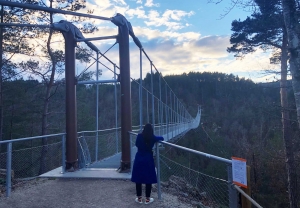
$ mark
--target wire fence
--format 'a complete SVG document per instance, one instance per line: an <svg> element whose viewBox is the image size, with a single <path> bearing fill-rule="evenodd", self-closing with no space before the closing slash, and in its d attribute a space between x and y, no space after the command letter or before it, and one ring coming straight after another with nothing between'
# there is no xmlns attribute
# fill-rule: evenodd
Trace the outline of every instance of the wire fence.
<svg viewBox="0 0 300 208"><path fill-rule="evenodd" d="M228 181L231 167L227 159L215 157L207 154L166 142L160 142L158 154L153 155L159 158L158 172L160 180L160 189L162 193L168 193L177 196L179 200L197 207L222 208L229 207L237 207L237 204L232 206L230 201L235 200L231 194L232 181ZM8 163L11 163L13 179L11 186L3 175L0 178L0 191L3 192L13 186L17 181L38 176L44 173L60 167L63 161L65 134L59 134L36 137L19 139L13 141L7 141L1 142L1 145L11 147L7 151L0 154L0 169L7 169ZM92 167L90 165L97 161L104 160L114 155L121 155L120 129L109 129L100 131L86 132L82 132L78 133L79 153L84 156L83 167ZM137 133L132 132L130 137L131 157L133 163L136 150L135 143ZM112 165L119 165L120 159L115 161L117 164ZM254 205L258 204L249 197ZM9 153L11 150L11 160L9 160ZM10 171L5 173L10 175ZM4 172L0 171L0 175Z"/></svg>
<svg viewBox="0 0 300 208"><path fill-rule="evenodd" d="M164 147L164 149L160 151L160 176L162 191L162 193L169 193L177 195L180 200L195 206L201 207L205 206L213 208L216 207L220 208L229 207L229 194L227 178L227 165L217 161L210 160L195 154L172 147Z"/></svg>
<svg viewBox="0 0 300 208"><path fill-rule="evenodd" d="M19 181L35 177L60 167L64 164L63 159L63 150L64 146L63 143L65 134L60 134L56 136L50 135L19 139L1 142L2 148L7 150L0 153L0 191L5 190L5 186L7 186L7 176L8 170L7 166L11 166L12 186ZM89 132L82 132L78 133L78 145L79 167L86 167L92 163L121 152L121 142L120 129L108 129L110 130L105 130ZM11 144L11 160L8 159L10 154L8 154L9 148L6 148Z"/></svg>
<svg viewBox="0 0 300 208"><path fill-rule="evenodd" d="M90 155L91 161L91 162L95 162L103 159L118 153L121 151L121 134L120 129L108 129L110 130L100 131L99 130L98 134L95 132L84 132L80 133L80 136L83 137L87 145L88 151Z"/></svg>
<svg viewBox="0 0 300 208"><path fill-rule="evenodd" d="M39 175L61 166L62 162L62 136L56 136L49 139L46 138L41 139L35 139L23 141L15 142L12 143L12 156L11 165L14 176L14 178L22 179L23 178L35 177ZM7 165L7 151L0 153L0 169L6 169ZM44 139L44 146L43 143L43 139Z"/></svg>

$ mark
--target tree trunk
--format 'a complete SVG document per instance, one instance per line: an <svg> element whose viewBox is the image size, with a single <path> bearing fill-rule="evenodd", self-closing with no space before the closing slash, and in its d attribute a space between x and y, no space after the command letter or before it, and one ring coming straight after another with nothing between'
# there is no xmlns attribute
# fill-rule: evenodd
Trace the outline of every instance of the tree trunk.
<svg viewBox="0 0 300 208"><path fill-rule="evenodd" d="M298 77L300 67L296 67L300 60L300 54L295 56L292 42L295 44L295 40L298 38L292 29L291 25L289 23L291 22L290 13L287 9L288 0L282 0L283 5L284 17L286 27L283 31L282 51L281 60L281 97L282 116L283 132L283 138L285 146L285 152L286 166L288 177L288 189L290 205L290 208L298 208L297 193L297 176L295 163L294 158L293 144L291 136L291 126L289 118L288 106L287 93L287 45L289 45L290 53L291 54L290 61L290 67L292 72L293 80L293 87L296 101L297 109L298 123L300 120L300 82L299 75Z"/></svg>
<svg viewBox="0 0 300 208"><path fill-rule="evenodd" d="M2 85L3 79L2 75L3 71L3 27L1 27L0 30L0 141L4 140L3 139L3 88L3 83ZM1 6L1 19L1 23L3 23L3 6ZM1 144L0 146L0 154L1 152Z"/></svg>
<svg viewBox="0 0 300 208"><path fill-rule="evenodd" d="M47 131L48 121L47 123L49 104L50 102L51 90L53 86L55 73L56 67L56 61L53 53L52 52L50 45L53 32L53 28L50 28L47 44L47 50L50 56L52 63L51 74L48 84L46 81L46 91L44 99L44 104L42 118L42 135L47 135ZM41 154L40 167L39 174L43 174L45 172L46 166L46 155L48 148L47 138L43 138L42 141L42 150ZM50 24L54 23L53 22L53 16L50 12ZM50 8L52 8L52 1L50 1Z"/></svg>
<svg viewBox="0 0 300 208"><path fill-rule="evenodd" d="M300 127L300 26L298 22L298 17L296 9L296 4L295 0L282 0L283 14L288 37L288 43L290 55L290 62L289 60L291 75L292 73L292 81L295 98L296 103L297 113L298 126Z"/></svg>

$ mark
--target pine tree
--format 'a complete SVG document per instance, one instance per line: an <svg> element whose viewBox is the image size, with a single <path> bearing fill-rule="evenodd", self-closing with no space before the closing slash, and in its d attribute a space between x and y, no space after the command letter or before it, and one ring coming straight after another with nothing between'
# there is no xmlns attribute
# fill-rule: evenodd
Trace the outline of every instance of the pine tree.
<svg viewBox="0 0 300 208"><path fill-rule="evenodd" d="M292 142L291 125L288 107L287 86L287 62L289 54L288 53L288 42L287 29L284 23L284 17L282 13L281 1L277 0L263 1L265 0L254 0L260 10L255 10L253 14L244 21L233 21L232 26L233 34L231 37L230 42L234 45L228 49L228 52L232 52L236 54L236 56L242 56L248 53L254 52L259 47L266 49L272 48L279 49L281 68L280 90L281 100L282 124L283 139L285 146L286 167L288 178L288 184L290 203L290 207L297 207L297 176ZM275 56L272 61L276 60ZM291 60L293 55L291 54Z"/></svg>

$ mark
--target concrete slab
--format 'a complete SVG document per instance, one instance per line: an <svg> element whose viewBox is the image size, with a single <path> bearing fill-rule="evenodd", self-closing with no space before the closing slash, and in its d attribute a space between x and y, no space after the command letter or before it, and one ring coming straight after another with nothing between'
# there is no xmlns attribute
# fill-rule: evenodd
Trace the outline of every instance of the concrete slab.
<svg viewBox="0 0 300 208"><path fill-rule="evenodd" d="M68 172L62 173L62 167L60 167L53 170L39 176L39 177L54 178L91 178L112 179L126 179L130 180L131 178L131 173L120 173L114 168L86 168L82 169L72 172Z"/></svg>

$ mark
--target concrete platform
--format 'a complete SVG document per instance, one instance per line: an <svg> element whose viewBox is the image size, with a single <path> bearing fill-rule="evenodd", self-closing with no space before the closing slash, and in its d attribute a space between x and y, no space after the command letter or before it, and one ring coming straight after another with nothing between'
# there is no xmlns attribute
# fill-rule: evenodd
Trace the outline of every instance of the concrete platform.
<svg viewBox="0 0 300 208"><path fill-rule="evenodd" d="M39 177L54 178L87 178L94 179L98 178L105 179L126 179L130 180L131 178L131 173L120 173L114 168L86 168L82 169L72 172L68 172L62 173L62 167L60 167L53 170L39 176Z"/></svg>

